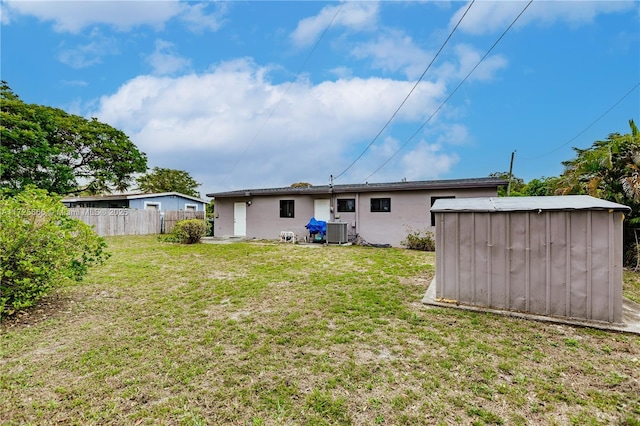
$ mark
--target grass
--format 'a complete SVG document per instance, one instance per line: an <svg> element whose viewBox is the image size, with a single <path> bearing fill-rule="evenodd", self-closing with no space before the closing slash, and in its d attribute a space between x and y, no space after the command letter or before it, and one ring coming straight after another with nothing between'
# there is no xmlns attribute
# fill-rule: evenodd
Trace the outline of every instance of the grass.
<svg viewBox="0 0 640 426"><path fill-rule="evenodd" d="M623 292L624 296L633 301L640 304L640 273L628 270L624 271L623 278Z"/></svg>
<svg viewBox="0 0 640 426"><path fill-rule="evenodd" d="M36 309L2 325L0 358L0 423L4 424L165 424L188 425L215 424L259 425L488 424L603 424L638 425L640 416L640 336L630 335L421 305L420 301L433 275L434 254L410 250L355 247L281 245L267 242L185 245L159 243L155 237L118 237L107 239L113 256L79 285L64 288ZM625 273L625 294L639 295L640 285L634 276Z"/></svg>

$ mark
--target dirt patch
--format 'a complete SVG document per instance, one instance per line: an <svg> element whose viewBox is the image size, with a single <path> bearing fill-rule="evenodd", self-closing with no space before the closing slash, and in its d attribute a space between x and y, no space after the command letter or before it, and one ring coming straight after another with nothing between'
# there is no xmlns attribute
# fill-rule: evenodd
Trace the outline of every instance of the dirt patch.
<svg viewBox="0 0 640 426"><path fill-rule="evenodd" d="M37 305L30 308L19 311L0 321L0 331L3 332L10 330L30 327L49 319L61 317L72 313L73 308L76 302L69 292L62 290L58 290L40 300Z"/></svg>

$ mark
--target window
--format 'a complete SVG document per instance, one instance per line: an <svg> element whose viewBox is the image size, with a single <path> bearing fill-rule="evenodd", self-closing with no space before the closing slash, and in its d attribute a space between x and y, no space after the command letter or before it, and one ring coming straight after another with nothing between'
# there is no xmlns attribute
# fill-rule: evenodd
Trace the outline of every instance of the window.
<svg viewBox="0 0 640 426"><path fill-rule="evenodd" d="M185 204L185 211L193 211L193 212L197 211L197 205L193 204Z"/></svg>
<svg viewBox="0 0 640 426"><path fill-rule="evenodd" d="M161 210L161 205L160 203L146 202L145 200L144 205L144 209L147 210Z"/></svg>
<svg viewBox="0 0 640 426"><path fill-rule="evenodd" d="M390 212L391 208L390 207L390 198L372 198L371 201L371 212Z"/></svg>
<svg viewBox="0 0 640 426"><path fill-rule="evenodd" d="M294 218L294 200L280 200L280 217L283 218Z"/></svg>
<svg viewBox="0 0 640 426"><path fill-rule="evenodd" d="M431 197L431 206L433 206L436 200L441 199L451 199L456 197L454 196L441 196L439 197ZM435 217L435 213L431 212L431 226L435 226L436 224Z"/></svg>
<svg viewBox="0 0 640 426"><path fill-rule="evenodd" d="M340 212L355 212L355 199L338 199L337 202L337 211Z"/></svg>

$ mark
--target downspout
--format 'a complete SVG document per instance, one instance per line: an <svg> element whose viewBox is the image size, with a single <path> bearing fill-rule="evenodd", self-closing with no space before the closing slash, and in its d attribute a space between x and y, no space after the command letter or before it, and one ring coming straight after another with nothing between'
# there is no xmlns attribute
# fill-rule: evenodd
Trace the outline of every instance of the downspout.
<svg viewBox="0 0 640 426"><path fill-rule="evenodd" d="M358 229L359 221L360 210L361 206L360 207L359 199L360 193L356 191L355 197L356 195L355 204L356 202L356 207L355 222L352 227L354 231L355 235L359 235Z"/></svg>
<svg viewBox="0 0 640 426"><path fill-rule="evenodd" d="M335 213L336 207L334 202L333 183L333 175L330 175L330 183L329 187L330 199L330 218L332 222L335 222Z"/></svg>

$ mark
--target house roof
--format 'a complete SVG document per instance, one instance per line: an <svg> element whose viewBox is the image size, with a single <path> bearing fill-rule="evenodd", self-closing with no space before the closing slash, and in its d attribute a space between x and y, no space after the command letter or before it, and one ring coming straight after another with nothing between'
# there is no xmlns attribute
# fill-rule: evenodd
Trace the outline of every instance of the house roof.
<svg viewBox="0 0 640 426"><path fill-rule="evenodd" d="M291 187L256 189L248 189L206 194L207 197L216 198L230 198L273 195L307 195L332 193L336 194L343 193L354 193L400 191L442 189L491 188L495 188L499 186L504 186L508 184L506 180L497 178L488 177L484 178L457 179L445 180L415 181L409 181L386 183L373 183L355 184L329 185L302 187Z"/></svg>
<svg viewBox="0 0 640 426"><path fill-rule="evenodd" d="M176 192L166 192L162 193L134 193L112 194L104 194L92 196L82 196L68 197L61 200L63 202L86 202L91 201L114 200L128 200L144 198L153 198L167 196L177 196L198 202L207 203L207 201L201 199Z"/></svg>
<svg viewBox="0 0 640 426"><path fill-rule="evenodd" d="M439 199L436 201L431 209L432 212L497 212L520 211L550 211L573 210L603 210L630 211L631 209L627 206L604 200L586 195L567 195L565 196L541 196L519 197L493 197L473 198Z"/></svg>

